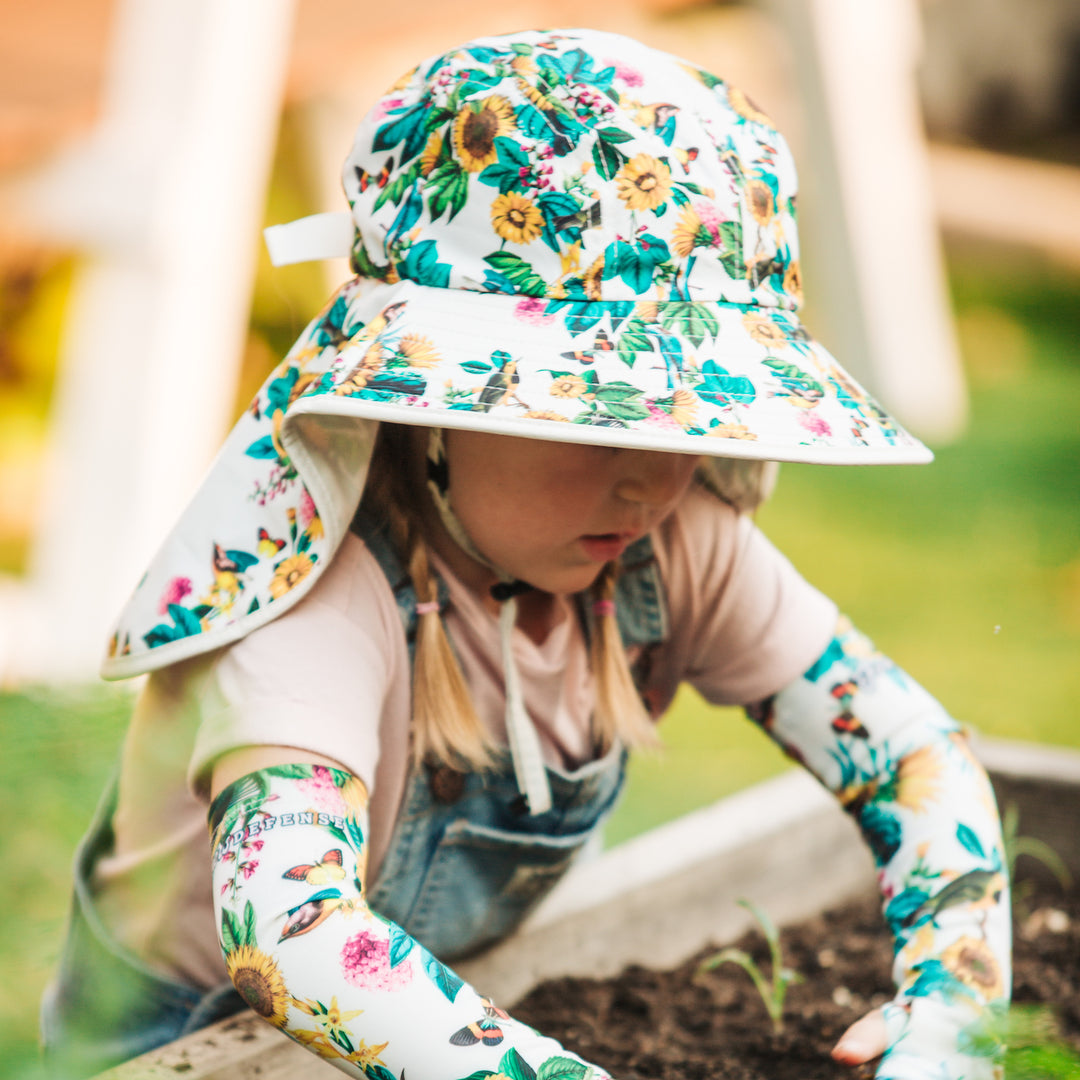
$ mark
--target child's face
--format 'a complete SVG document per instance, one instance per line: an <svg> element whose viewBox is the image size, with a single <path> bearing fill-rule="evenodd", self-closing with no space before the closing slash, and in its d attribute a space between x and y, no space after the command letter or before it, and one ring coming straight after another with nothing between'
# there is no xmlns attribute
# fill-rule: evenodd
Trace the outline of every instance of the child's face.
<svg viewBox="0 0 1080 1080"><path fill-rule="evenodd" d="M699 460L698 456L544 441L448 429L444 436L449 467L451 504L474 545L496 566L548 593L572 593L590 586L605 562L617 558L627 545L651 529L673 510L688 487Z"/></svg>

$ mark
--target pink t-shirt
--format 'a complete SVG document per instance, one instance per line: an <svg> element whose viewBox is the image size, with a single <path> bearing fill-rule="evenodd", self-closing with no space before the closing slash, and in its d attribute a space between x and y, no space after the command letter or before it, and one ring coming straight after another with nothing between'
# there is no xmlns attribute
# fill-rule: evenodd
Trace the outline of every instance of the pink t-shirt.
<svg viewBox="0 0 1080 1080"><path fill-rule="evenodd" d="M310 595L280 618L226 648L152 674L138 701L126 744L115 829L116 853L101 862L97 875L103 918L120 940L154 965L203 987L226 978L214 933L204 795L213 761L229 750L252 745L286 745L329 756L363 779L371 794L368 868L373 881L386 852L408 775L411 662L391 586L363 542L350 534ZM661 713L685 680L715 705L755 702L781 689L808 668L824 649L835 627L836 607L803 579L749 520L696 488L654 533L654 546L667 597L670 633L651 658L649 701ZM553 626L541 643L516 630L513 645L526 705L549 763L572 768L589 760L593 691L585 641L571 601L559 597ZM451 596L444 617L479 717L497 741L505 744L504 697L497 619L436 559Z"/></svg>

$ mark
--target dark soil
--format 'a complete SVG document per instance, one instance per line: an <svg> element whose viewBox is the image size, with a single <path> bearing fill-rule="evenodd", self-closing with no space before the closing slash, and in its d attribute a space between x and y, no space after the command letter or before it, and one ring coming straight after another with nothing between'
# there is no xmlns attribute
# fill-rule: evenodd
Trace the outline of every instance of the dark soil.
<svg viewBox="0 0 1080 1080"><path fill-rule="evenodd" d="M891 943L876 896L868 896L780 932L785 961L806 979L788 990L782 1035L774 1035L765 1008L747 973L730 963L703 975L695 975L700 961L717 950L713 946L672 971L659 972L634 965L612 980L560 979L541 984L513 1009L515 1015L623 1080L846 1080L873 1076L873 1065L852 1069L834 1063L828 1054L846 1027L891 996ZM1062 1039L1080 1049L1080 892L1066 896L1056 887L1027 897L1025 916L1015 927L1014 1002L1053 1004L1058 1014ZM756 928L735 943L768 972L768 949Z"/></svg>

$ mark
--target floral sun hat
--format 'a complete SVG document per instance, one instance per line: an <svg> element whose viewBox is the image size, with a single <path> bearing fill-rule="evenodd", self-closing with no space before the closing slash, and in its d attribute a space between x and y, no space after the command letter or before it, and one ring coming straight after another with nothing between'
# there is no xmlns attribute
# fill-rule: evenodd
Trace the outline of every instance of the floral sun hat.
<svg viewBox="0 0 1080 1080"><path fill-rule="evenodd" d="M696 66L616 34L569 29L480 39L424 62L382 97L360 125L343 173L351 214L321 215L285 226L273 237L282 261L349 253L356 274L312 321L233 430L205 482L123 611L102 674L124 678L226 644L280 614L305 594L341 542L361 494L376 421L466 428L510 435L748 459L848 464L925 463L932 454L889 416L806 331L798 319L801 291L795 212L797 177L788 147L769 120L741 92Z"/></svg>

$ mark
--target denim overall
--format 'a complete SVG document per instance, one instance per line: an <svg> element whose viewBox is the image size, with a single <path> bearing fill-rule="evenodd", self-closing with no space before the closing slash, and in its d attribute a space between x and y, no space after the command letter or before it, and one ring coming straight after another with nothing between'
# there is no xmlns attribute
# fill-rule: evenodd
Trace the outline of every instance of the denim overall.
<svg viewBox="0 0 1080 1080"><path fill-rule="evenodd" d="M604 757L570 772L547 766L553 806L543 814L530 817L519 792L508 751L487 772L464 774L444 766L415 769L408 779L402 806L377 879L367 888L370 907L399 924L441 959L451 960L479 950L510 934L558 880L616 803L625 779L626 750L616 745ZM117 782L114 777L76 854L72 911L58 973L42 1004L42 1041L51 1075L75 1080L152 1049L246 1007L229 981L206 991L160 974L112 939L95 910L91 879L98 859L112 848ZM642 647L634 678L646 679L649 648L666 637L667 613L658 570L647 535L624 552L616 597L617 622L625 645ZM358 514L353 526L378 561L393 590L412 657L417 624L415 591L387 536ZM446 584L438 582L440 600L447 600ZM589 616L583 603L579 614L588 628Z"/></svg>

